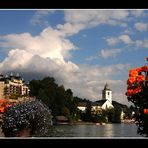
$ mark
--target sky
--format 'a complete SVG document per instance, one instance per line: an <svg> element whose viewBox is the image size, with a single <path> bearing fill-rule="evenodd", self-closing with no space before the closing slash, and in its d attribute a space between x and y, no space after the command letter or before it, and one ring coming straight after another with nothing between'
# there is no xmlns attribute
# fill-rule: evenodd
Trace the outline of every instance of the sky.
<svg viewBox="0 0 148 148"><path fill-rule="evenodd" d="M64 85L65 89L71 88L74 96L88 99L92 101L102 100L102 91L107 82L113 94L113 100L123 104L130 105L125 94L127 86L128 73L130 69L142 66L146 64L146 58L148 55L148 11L140 9L81 9L57 9L59 10L51 9L16 10L4 9L0 11L0 72L3 74L7 74L13 72L14 75L19 72L22 77L27 81L34 79L41 79L46 76L54 77L57 84Z"/></svg>

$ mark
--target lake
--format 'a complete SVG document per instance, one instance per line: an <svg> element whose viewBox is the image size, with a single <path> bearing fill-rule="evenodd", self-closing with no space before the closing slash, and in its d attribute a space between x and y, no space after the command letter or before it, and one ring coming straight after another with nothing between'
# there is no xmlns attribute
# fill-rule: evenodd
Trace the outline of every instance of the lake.
<svg viewBox="0 0 148 148"><path fill-rule="evenodd" d="M97 125L93 124L79 125L54 125L50 134L49 137L70 137L83 138L87 137L94 138L117 137L128 138L128 137L132 138L136 137L137 138L145 138L137 133L137 128L135 124L126 124L122 123L120 124L113 124Z"/></svg>
<svg viewBox="0 0 148 148"><path fill-rule="evenodd" d="M122 123L120 124L109 124L101 125L89 124L71 125L55 125L51 127L50 132L47 138L83 138L119 138L139 138L137 139L146 138L138 134L137 133L137 126L134 124L126 124ZM0 137L4 137L4 136L0 131Z"/></svg>

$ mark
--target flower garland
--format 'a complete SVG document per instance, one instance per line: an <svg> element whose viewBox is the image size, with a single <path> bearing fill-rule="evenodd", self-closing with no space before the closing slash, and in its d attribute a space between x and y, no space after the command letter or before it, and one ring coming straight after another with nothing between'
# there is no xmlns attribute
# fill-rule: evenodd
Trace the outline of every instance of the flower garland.
<svg viewBox="0 0 148 148"><path fill-rule="evenodd" d="M147 65L129 70L129 77L127 81L127 89L126 94L128 101L132 102L134 104L137 111L136 114L136 121L138 128L137 132L141 135L143 135L148 136L148 66ZM147 61L148 61L148 56L147 59L146 57Z"/></svg>

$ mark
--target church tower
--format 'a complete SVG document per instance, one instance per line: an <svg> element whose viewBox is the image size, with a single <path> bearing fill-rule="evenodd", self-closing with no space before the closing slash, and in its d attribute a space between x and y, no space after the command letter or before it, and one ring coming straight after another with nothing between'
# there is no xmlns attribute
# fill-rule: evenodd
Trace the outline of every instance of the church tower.
<svg viewBox="0 0 148 148"><path fill-rule="evenodd" d="M108 84L106 82L104 89L102 91L102 99L104 100L108 100L112 105L112 90L110 89Z"/></svg>

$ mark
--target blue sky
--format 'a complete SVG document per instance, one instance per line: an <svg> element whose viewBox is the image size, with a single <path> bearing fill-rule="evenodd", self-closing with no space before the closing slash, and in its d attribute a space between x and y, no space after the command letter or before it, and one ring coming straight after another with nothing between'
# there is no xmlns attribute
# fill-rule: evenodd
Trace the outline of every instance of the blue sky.
<svg viewBox="0 0 148 148"><path fill-rule="evenodd" d="M101 99L101 92L104 87L105 83L108 83L113 92L113 100L117 101L121 103L128 104L125 94L126 88L126 81L128 77L128 72L130 68L142 66L146 63L145 57L147 57L148 39L147 35L148 29L148 14L147 10L135 9L122 9L118 10L110 9L89 9L84 10L79 9L71 10L39 10L1 10L0 15L0 71L5 74L11 71L15 74L18 72L28 81L34 78L42 78L47 75L54 77L59 85L63 84L67 88L71 88L74 94L74 95L94 101Z"/></svg>

